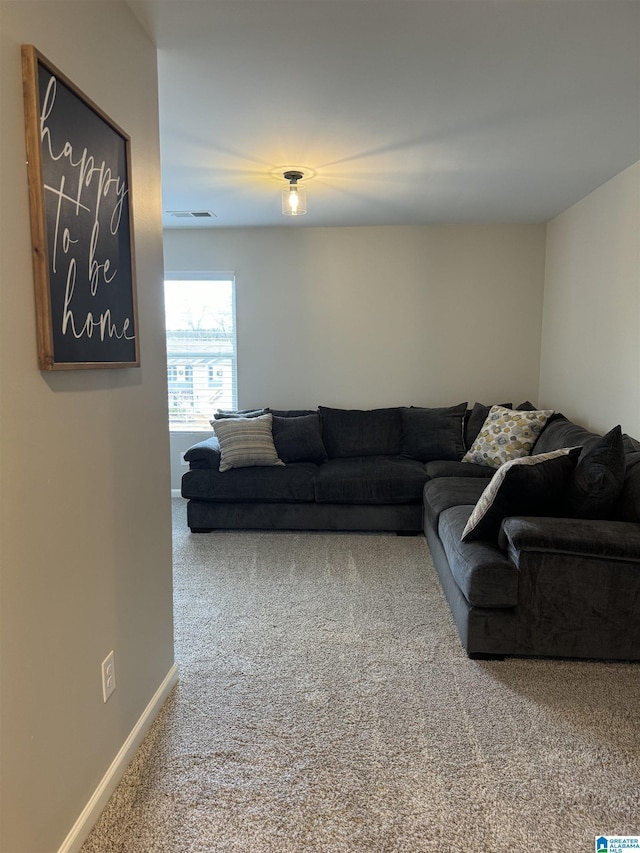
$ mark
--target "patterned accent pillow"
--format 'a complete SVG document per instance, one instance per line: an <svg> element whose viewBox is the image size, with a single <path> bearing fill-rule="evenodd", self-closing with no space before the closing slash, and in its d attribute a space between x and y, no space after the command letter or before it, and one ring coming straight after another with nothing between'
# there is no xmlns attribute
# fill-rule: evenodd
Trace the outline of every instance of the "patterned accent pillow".
<svg viewBox="0 0 640 853"><path fill-rule="evenodd" d="M493 404L485 405L476 401L472 410L468 411L466 415L464 432L465 450L469 449L480 432L484 424ZM513 403L503 403L501 404L494 404L509 409L513 409Z"/></svg>
<svg viewBox="0 0 640 853"><path fill-rule="evenodd" d="M497 468L506 462L529 455L536 440L549 419L553 414L553 410L541 410L527 411L511 410L497 405L492 406L481 430L462 460Z"/></svg>
<svg viewBox="0 0 640 853"><path fill-rule="evenodd" d="M465 527L461 537L462 541L493 540L497 537L502 520L507 517L528 515L533 516L553 516L562 511L565 489L580 455L581 447L556 450L548 453L521 457L505 463L494 475L480 497Z"/></svg>
<svg viewBox="0 0 640 853"><path fill-rule="evenodd" d="M219 467L220 473L235 468L258 466L271 466L284 464L279 458L275 448L272 431L272 414L266 415L248 418L244 417L235 419L227 418L214 421L213 427L215 435L219 442L221 457Z"/></svg>

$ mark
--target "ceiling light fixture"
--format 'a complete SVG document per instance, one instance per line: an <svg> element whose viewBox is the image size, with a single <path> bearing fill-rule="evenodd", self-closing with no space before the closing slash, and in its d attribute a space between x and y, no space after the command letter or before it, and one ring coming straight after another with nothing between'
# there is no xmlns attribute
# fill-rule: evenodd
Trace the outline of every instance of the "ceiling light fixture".
<svg viewBox="0 0 640 853"><path fill-rule="evenodd" d="M307 210L306 195L306 190L298 186L298 181L302 180L304 176L303 172L296 170L292 170L283 172L283 178L289 182L282 190L282 213L285 215L296 216L306 214Z"/></svg>

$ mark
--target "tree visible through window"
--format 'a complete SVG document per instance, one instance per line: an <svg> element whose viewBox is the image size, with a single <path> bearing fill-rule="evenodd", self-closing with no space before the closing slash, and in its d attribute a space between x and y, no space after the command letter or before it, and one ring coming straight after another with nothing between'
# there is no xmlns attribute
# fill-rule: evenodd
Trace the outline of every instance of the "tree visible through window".
<svg viewBox="0 0 640 853"><path fill-rule="evenodd" d="M165 299L170 430L174 431L199 430L210 431L210 420L217 408L237 408L236 375L236 353L234 279L231 273L219 274L171 273L165 280Z"/></svg>

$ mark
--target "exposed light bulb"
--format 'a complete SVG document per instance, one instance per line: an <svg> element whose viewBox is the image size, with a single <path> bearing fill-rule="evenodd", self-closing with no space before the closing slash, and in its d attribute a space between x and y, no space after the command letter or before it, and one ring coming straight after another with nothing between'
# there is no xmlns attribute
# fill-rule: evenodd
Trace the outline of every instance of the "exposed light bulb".
<svg viewBox="0 0 640 853"><path fill-rule="evenodd" d="M295 216L299 216L307 213L306 197L306 193L304 188L298 186L297 182L304 177L303 171L288 171L284 173L284 178L289 181L288 185L282 189L282 213L286 215Z"/></svg>

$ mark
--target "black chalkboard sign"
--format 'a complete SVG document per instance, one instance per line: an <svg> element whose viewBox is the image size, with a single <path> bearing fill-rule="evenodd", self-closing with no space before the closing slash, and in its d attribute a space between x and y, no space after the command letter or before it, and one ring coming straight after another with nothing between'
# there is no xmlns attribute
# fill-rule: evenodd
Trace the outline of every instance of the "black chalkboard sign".
<svg viewBox="0 0 640 853"><path fill-rule="evenodd" d="M23 45L22 50L28 172L36 302L39 365L41 370L139 366L131 196L129 137L31 45Z"/></svg>

